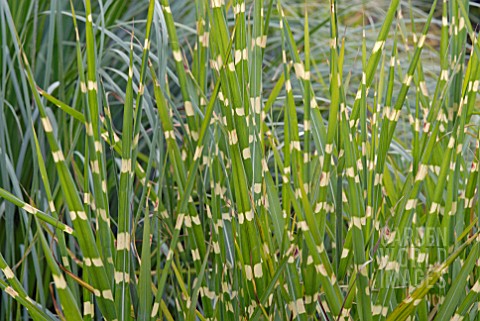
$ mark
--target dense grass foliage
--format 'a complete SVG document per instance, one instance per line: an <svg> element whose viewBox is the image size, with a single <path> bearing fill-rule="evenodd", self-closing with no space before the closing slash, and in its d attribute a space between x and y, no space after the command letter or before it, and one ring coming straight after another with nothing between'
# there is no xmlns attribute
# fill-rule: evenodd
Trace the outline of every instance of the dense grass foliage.
<svg viewBox="0 0 480 321"><path fill-rule="evenodd" d="M475 19L468 16L480 6L467 0L430 1L427 8L409 0L375 1L326 1L248 0L30 1L0 0L0 271L0 320L353 320L480 320L480 254L478 185L480 127L479 115L480 48Z"/></svg>

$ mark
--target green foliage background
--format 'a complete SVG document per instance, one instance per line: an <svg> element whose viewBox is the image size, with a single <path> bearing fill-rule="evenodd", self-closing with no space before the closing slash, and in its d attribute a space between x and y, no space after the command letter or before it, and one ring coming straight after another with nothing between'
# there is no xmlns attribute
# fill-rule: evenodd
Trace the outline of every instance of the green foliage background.
<svg viewBox="0 0 480 321"><path fill-rule="evenodd" d="M0 320L280 320L480 320L478 164L479 152L478 96L480 76L478 30L480 4L469 0L429 1L398 0L386 1L177 0L103 1L0 1L0 270Z"/></svg>

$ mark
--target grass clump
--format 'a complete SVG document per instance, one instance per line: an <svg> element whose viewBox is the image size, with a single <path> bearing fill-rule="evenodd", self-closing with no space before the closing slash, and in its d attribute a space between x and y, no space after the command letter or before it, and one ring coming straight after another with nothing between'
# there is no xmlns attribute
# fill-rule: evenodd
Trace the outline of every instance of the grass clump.
<svg viewBox="0 0 480 321"><path fill-rule="evenodd" d="M478 173L479 148L478 102L480 45L468 10L477 6L465 0L434 1L426 12L410 1L354 1L347 6L335 0L320 4L279 1L184 1L154 0L133 2L59 1L19 2L0 0L1 63L0 128L0 320L22 319L111 320L477 320L479 296Z"/></svg>

